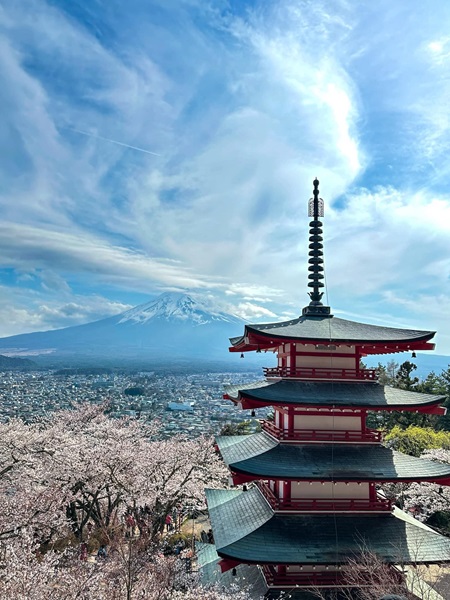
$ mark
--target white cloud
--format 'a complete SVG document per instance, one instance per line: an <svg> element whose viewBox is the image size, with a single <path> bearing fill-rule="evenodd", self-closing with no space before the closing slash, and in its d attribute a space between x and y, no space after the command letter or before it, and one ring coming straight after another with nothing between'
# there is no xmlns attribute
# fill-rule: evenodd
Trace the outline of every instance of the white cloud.
<svg viewBox="0 0 450 600"><path fill-rule="evenodd" d="M267 320L268 318L275 319L277 318L277 315L268 309L262 306L257 305L250 302L240 302L237 306L233 308L233 312L244 319L250 321L255 318L258 319L263 318Z"/></svg>
<svg viewBox="0 0 450 600"><path fill-rule="evenodd" d="M39 292L33 292L22 289L16 290L0 287L1 294L0 305L0 337L4 337L17 334L61 328L93 321L120 313L132 307L127 304L115 301L96 295L80 295L73 294L67 295L62 301L59 297L50 298Z"/></svg>
<svg viewBox="0 0 450 600"><path fill-rule="evenodd" d="M363 190L348 197L348 202L342 210L329 212L325 222L326 232L333 236L326 238L325 254L329 287L332 295L355 297L367 295L384 289L409 290L412 294L425 289L436 289L437 285L448 285L448 270L436 266L448 252L448 241L450 233L450 198L429 196L425 191L414 192L402 191L391 188L380 188L373 192Z"/></svg>
<svg viewBox="0 0 450 600"><path fill-rule="evenodd" d="M0 106L4 118L0 138L4 166L0 170L2 225L0 229L0 255L3 265L22 272L22 287L39 282L43 321L80 321L82 300L71 292L86 283L102 297L104 287L153 293L165 289L194 289L221 293L251 318L269 318L307 304L307 203L316 174L326 203L325 245L328 291L335 310L395 316L394 297L427 298L436 290L448 296L449 197L436 191L438 182L450 183L447 56L448 52L447 9L443 3L432 15L421 6L412 15L407 3L367 6L355 13L352 3L334 2L260 2L238 13L223 2L206 3L195 0L158 2L158 22L148 17L156 4L133 0L127 7L87 3L80 8L88 18L79 20L69 9L34 0L3 4L0 67L4 84ZM163 156L152 156L73 132L73 128L153 151ZM19 329L21 315L30 327L40 322L36 303L11 318ZM391 34L402 30L402 44ZM407 15L411 27L402 27Z"/></svg>
<svg viewBox="0 0 450 600"><path fill-rule="evenodd" d="M261 302L266 302L273 301L274 298L279 298L284 293L279 289L275 289L262 285L230 283L225 291L226 294L235 295L242 295L244 300L253 300ZM261 296L265 296L268 298L261 298Z"/></svg>
<svg viewBox="0 0 450 600"><path fill-rule="evenodd" d="M40 229L11 223L0 225L0 252L5 263L21 270L45 269L39 273L41 278L45 276L47 265L63 273L96 278L102 282L140 290L154 290L156 285L175 285L182 288L202 288L219 285L217 280L198 277L179 262L165 259L152 259L141 253L119 246L114 246L105 241L87 233L71 233ZM56 276L60 285L62 279Z"/></svg>

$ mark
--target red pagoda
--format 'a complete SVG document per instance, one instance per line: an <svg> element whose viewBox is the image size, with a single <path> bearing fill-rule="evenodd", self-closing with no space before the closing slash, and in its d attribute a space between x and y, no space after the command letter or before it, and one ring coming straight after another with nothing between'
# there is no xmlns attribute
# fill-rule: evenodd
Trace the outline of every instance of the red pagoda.
<svg viewBox="0 0 450 600"><path fill-rule="evenodd" d="M243 386L228 386L225 396L243 409L252 411L261 407L273 407L274 419L262 421L262 431L251 436L217 437L217 447L230 470L233 482L239 489L207 491L208 508L221 570L234 572L243 565L256 565L264 578L268 596L275 597L281 592L296 590L296 598L310 597L306 589L336 590L346 585L341 570L350 557L367 547L390 565L450 562L450 541L397 508L378 490L379 484L390 482L431 482L450 486L450 465L408 456L383 446L381 432L367 426L367 411L408 411L439 415L445 414L440 396L418 393L381 385L374 370L361 367L361 360L364 356L434 349L431 340L436 332L375 326L337 318L322 301L324 283L322 232L323 201L319 197L319 181L315 179L313 197L309 202L310 229L309 248L309 305L304 308L300 317L286 322L246 325L243 336L231 339L231 352L268 351L276 353L278 365L264 369L265 380Z"/></svg>

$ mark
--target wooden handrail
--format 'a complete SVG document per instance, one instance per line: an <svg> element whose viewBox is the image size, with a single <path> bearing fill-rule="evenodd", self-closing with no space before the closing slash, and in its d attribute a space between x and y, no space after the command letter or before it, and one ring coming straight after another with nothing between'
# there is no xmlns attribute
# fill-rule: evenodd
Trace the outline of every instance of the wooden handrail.
<svg viewBox="0 0 450 600"><path fill-rule="evenodd" d="M267 584L270 585L276 585L280 586L285 585L289 586L294 585L305 586L336 585L343 581L341 574L335 571L328 572L324 571L313 573L315 572L293 572L289 574L281 574L276 572L273 567L264 564L262 568Z"/></svg>
<svg viewBox="0 0 450 600"><path fill-rule="evenodd" d="M341 586L346 586L346 580L345 573L331 569L328 571L313 571L309 570L286 573L278 573L272 565L262 565L262 570L265 578L268 585L289 587L294 586L304 587ZM391 571L393 579L399 583L404 581L405 575L396 568L392 567ZM369 573L367 573L367 587L371 585ZM313 565L305 565L305 569L313 568Z"/></svg>
<svg viewBox="0 0 450 600"><path fill-rule="evenodd" d="M375 430L369 429L364 432L357 430L322 430L294 429L291 433L278 427L272 421L262 421L262 429L274 437L279 440L312 441L330 441L368 443L382 442L382 432Z"/></svg>
<svg viewBox="0 0 450 600"><path fill-rule="evenodd" d="M374 381L378 380L377 369L347 369L312 367L275 367L271 368L267 367L262 369L266 378L294 378L305 379L346 380L353 380Z"/></svg>
<svg viewBox="0 0 450 600"><path fill-rule="evenodd" d="M257 481L256 484L260 491L272 508L273 510L280 511L323 512L345 512L354 511L375 512L384 511L388 512L392 510L393 505L391 501L380 496L374 501L367 499L299 499L285 500L277 498L267 485L267 484L261 481Z"/></svg>

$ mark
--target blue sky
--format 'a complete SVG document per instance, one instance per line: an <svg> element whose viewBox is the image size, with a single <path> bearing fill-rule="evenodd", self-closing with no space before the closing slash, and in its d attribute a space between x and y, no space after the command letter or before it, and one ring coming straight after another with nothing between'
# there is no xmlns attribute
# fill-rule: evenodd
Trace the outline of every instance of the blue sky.
<svg viewBox="0 0 450 600"><path fill-rule="evenodd" d="M0 336L77 324L117 313L168 290L190 290L213 298L224 307L254 322L296 316L307 302L307 205L315 175L326 203L324 229L328 300L337 316L381 324L439 330L437 352L450 355L450 131L449 127L450 5L446 0L415 1L275 0L127 0L0 0L0 154Z"/></svg>

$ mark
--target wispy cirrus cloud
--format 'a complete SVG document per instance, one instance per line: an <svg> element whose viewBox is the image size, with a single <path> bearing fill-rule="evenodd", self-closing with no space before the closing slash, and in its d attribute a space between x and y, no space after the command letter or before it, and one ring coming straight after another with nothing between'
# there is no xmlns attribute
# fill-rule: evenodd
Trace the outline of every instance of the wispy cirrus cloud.
<svg viewBox="0 0 450 600"><path fill-rule="evenodd" d="M424 6L411 11L408 2L369 4L355 11L353 2L290 0L231 4L224 2L133 0L129 3L69 3L64 0L1 2L0 73L4 83L0 105L4 117L0 132L0 205L3 221L0 248L1 264L22 273L38 273L41 306L55 306L52 324L58 323L58 306L82 305L83 288L88 306L92 293L114 305L114 289L118 294L188 288L213 292L252 318L288 314L306 303L307 201L315 175L321 180L321 194L326 200L325 233L328 292L337 311L345 311L350 298L352 312L406 317L386 292L423 303L438 289L448 294L446 228L449 199L444 191L450 180L448 117L448 31L450 8L440 0L432 13ZM31 297L24 300L24 323L35 324ZM74 309L71 322L83 316Z"/></svg>
<svg viewBox="0 0 450 600"><path fill-rule="evenodd" d="M81 276L95 278L100 282L131 288L146 289L150 291L157 285L176 286L182 288L201 288L223 286L217 278L202 278L176 261L163 258L151 258L141 252L110 244L93 235L61 232L11 224L0 226L0 252L7 263L20 271L32 271L36 268L45 269L51 264L53 270L74 277ZM53 284L58 280L58 285L63 285L55 272L52 276ZM44 284L48 286L49 281L42 277Z"/></svg>

